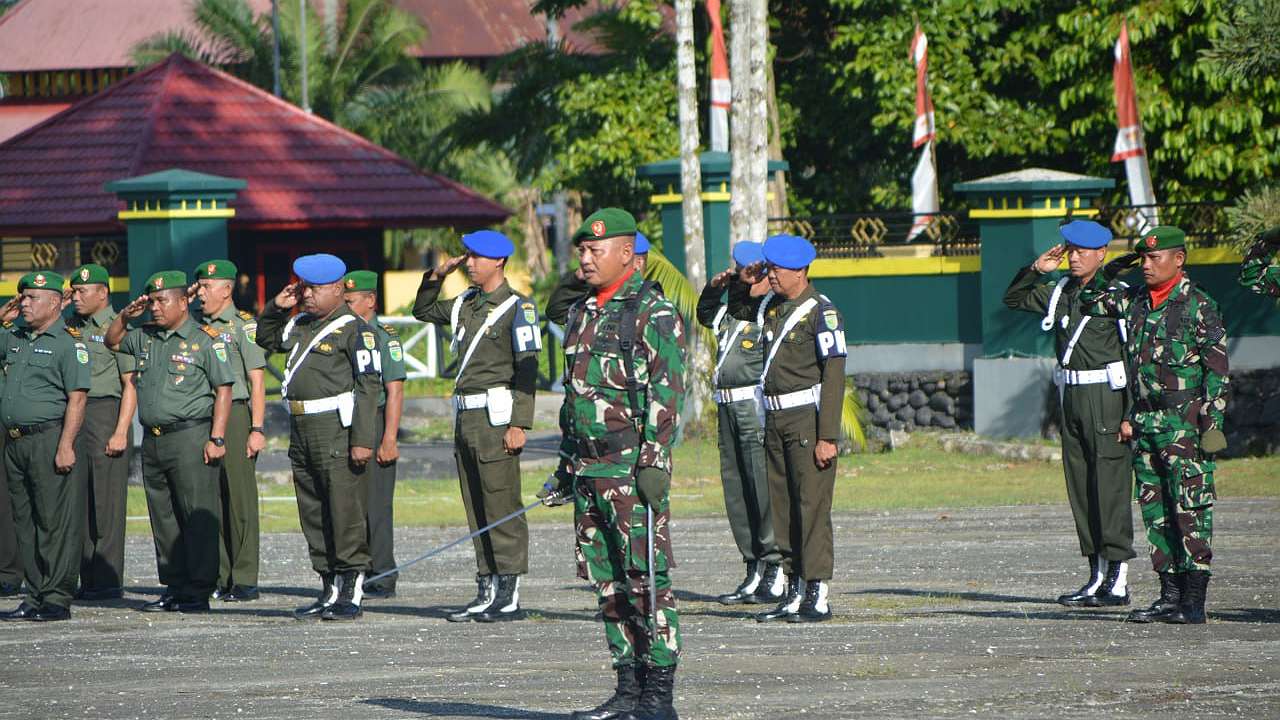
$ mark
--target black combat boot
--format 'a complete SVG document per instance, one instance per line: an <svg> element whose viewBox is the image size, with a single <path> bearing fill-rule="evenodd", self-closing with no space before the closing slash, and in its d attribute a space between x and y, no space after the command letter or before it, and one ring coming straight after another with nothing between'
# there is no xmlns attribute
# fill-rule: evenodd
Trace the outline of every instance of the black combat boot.
<svg viewBox="0 0 1280 720"><path fill-rule="evenodd" d="M451 622L468 622L474 619L479 614L484 612L496 600L496 584L492 575L477 575L476 579L477 585L477 595L466 607L448 615L446 619Z"/></svg>
<svg viewBox="0 0 1280 720"><path fill-rule="evenodd" d="M348 621L357 619L362 616L362 609L364 573L359 571L346 571L339 576L339 591L336 601L321 612L321 619L328 621Z"/></svg>
<svg viewBox="0 0 1280 720"><path fill-rule="evenodd" d="M632 711L622 716L622 720L679 720L673 704L673 694L675 666L648 667L640 699Z"/></svg>
<svg viewBox="0 0 1280 720"><path fill-rule="evenodd" d="M1089 599L1096 594L1104 579L1104 574L1107 570L1106 563L1097 553L1088 556L1090 571L1089 579L1083 586L1074 592L1062 595L1057 598L1057 603L1070 607L1087 606Z"/></svg>
<svg viewBox="0 0 1280 720"><path fill-rule="evenodd" d="M1184 591L1185 575L1165 572L1159 574L1161 586L1161 595L1152 605L1145 609L1137 609L1130 612L1126 619L1130 622L1141 623L1148 623L1160 620L1169 615L1178 612L1180 601Z"/></svg>
<svg viewBox="0 0 1280 720"><path fill-rule="evenodd" d="M643 662L616 667L617 686L613 695L599 706L591 710L574 712L570 716L570 720L613 720L622 716L635 709L639 701L646 676L647 667Z"/></svg>
<svg viewBox="0 0 1280 720"><path fill-rule="evenodd" d="M828 600L829 585L827 581L817 580L806 581L804 597L797 612L787 617L787 621L791 623L804 623L821 622L831 619L832 615Z"/></svg>
<svg viewBox="0 0 1280 720"><path fill-rule="evenodd" d="M796 574L788 576L786 593L774 609L755 616L758 622L768 622L785 619L799 611L804 594L804 581Z"/></svg>
<svg viewBox="0 0 1280 720"><path fill-rule="evenodd" d="M498 622L524 619L524 612L519 606L519 575L498 575L497 579L495 597L486 609L474 616L474 620L481 622Z"/></svg>
<svg viewBox="0 0 1280 720"><path fill-rule="evenodd" d="M1129 605L1131 600L1127 584L1127 562L1121 561L1104 561L1107 565L1107 571L1102 583L1094 595L1087 597L1083 604L1088 607L1112 607Z"/></svg>
<svg viewBox="0 0 1280 720"><path fill-rule="evenodd" d="M337 600L338 590L335 584L335 576L329 573L321 575L322 583L322 588L316 600L311 604L297 608L293 612L295 619L303 620L319 618L322 612Z"/></svg>
<svg viewBox="0 0 1280 720"><path fill-rule="evenodd" d="M765 604L776 603L783 598L786 590L787 579L779 563L765 563L765 567L760 581L751 600L751 604Z"/></svg>
<svg viewBox="0 0 1280 720"><path fill-rule="evenodd" d="M718 596L718 602L724 605L735 605L753 602L755 592L761 581L761 563L752 559L746 563L746 577L733 592Z"/></svg>
<svg viewBox="0 0 1280 720"><path fill-rule="evenodd" d="M1210 575L1208 571L1194 570L1180 577L1185 578L1183 592L1177 610L1155 619L1172 624L1202 624L1206 623L1205 605L1206 593Z"/></svg>

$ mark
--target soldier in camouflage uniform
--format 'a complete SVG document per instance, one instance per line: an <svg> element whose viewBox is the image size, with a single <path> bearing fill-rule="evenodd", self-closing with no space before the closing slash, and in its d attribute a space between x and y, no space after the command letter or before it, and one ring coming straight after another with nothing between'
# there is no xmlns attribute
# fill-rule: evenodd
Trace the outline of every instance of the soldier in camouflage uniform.
<svg viewBox="0 0 1280 720"><path fill-rule="evenodd" d="M629 213L610 207L588 217L574 236L585 278L595 292L570 309L565 340L565 398L560 420L563 435L557 479L576 481L574 497L579 576L594 584L617 679L616 693L596 709L572 714L574 720L622 718L664 719L677 717L672 702L673 681L681 645L679 623L669 572L673 564L669 531L669 490L672 466L671 452L684 389L683 322L673 305L641 278L634 261L635 221ZM653 567L649 567L649 532L653 532ZM648 527L649 509L654 526Z"/></svg>
<svg viewBox="0 0 1280 720"><path fill-rule="evenodd" d="M549 299L543 317L549 321L562 325L566 322L570 307L590 294L591 288L584 278L583 273L580 267L577 271L565 274L554 289ZM643 234L637 231L634 248L636 269L642 276L645 272L650 243ZM655 284L655 288L661 291L661 287Z"/></svg>
<svg viewBox="0 0 1280 720"><path fill-rule="evenodd" d="M1135 254L1125 255L1104 267L1104 278L1109 282L1140 258L1146 286L1129 288L1091 286L1081 291L1082 312L1090 315L1126 319L1129 330L1127 346L1130 386L1134 401L1130 418L1121 424L1120 440L1133 440L1136 493L1151 549L1151 561L1161 581L1161 597L1147 609L1133 610L1128 617L1133 622L1203 623L1205 595L1210 574L1215 469L1214 454L1227 448L1223 429L1228 387L1228 361L1225 329L1215 300L1182 273L1186 258L1185 234L1177 228L1160 225L1139 239Z"/></svg>
<svg viewBox="0 0 1280 720"><path fill-rule="evenodd" d="M1239 276L1239 283L1257 293L1280 298L1280 262L1275 261L1274 256L1280 248L1280 225L1259 235L1245 253Z"/></svg>

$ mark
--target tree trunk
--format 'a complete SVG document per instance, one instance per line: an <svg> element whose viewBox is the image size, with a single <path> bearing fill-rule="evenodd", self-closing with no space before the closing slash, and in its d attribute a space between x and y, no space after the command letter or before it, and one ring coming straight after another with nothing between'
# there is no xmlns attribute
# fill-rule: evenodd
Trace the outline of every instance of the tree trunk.
<svg viewBox="0 0 1280 720"><path fill-rule="evenodd" d="M680 129L681 183L685 257L685 273L696 292L705 284L707 274L704 239L699 150L700 143L695 61L693 16L694 0L676 0L677 49L678 115Z"/></svg>
<svg viewBox="0 0 1280 720"><path fill-rule="evenodd" d="M769 142L768 119L767 38L767 13L766 0L732 0L730 22L731 40L730 58L732 83L731 122L731 158L730 240L734 242L745 239L764 241L767 230L767 171Z"/></svg>
<svg viewBox="0 0 1280 720"><path fill-rule="evenodd" d="M775 74L771 64L767 65L768 88L769 160L782 160L782 144L780 130L780 122L776 91ZM773 197L768 203L768 213L770 217L785 217L789 215L789 208L787 196L787 184L784 172L779 170L771 174L769 191L773 193Z"/></svg>

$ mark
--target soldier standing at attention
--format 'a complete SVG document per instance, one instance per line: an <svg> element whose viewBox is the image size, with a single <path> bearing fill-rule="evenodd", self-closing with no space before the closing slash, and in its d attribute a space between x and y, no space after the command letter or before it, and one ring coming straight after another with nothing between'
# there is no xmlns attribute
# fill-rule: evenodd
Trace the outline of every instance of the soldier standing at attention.
<svg viewBox="0 0 1280 720"><path fill-rule="evenodd" d="M453 351L458 360L453 402L455 409L455 457L470 528L474 531L522 507L519 456L532 425L537 377L537 354L542 344L535 304L509 287L504 274L507 259L515 249L510 239L497 231L485 230L463 236L464 256L446 259L442 266L424 274L413 309L415 319L453 327ZM528 572L528 531L526 518L521 516L473 539L477 565L477 597L447 619L453 622L514 620L524 617L519 605L519 577ZM453 300L438 300L445 276L462 265L473 285Z"/></svg>
<svg viewBox="0 0 1280 720"><path fill-rule="evenodd" d="M219 483L221 511L218 584L213 597L228 602L258 600L259 554L259 517L256 466L257 456L265 446L265 353L256 343L257 319L251 314L237 309L231 300L238 269L228 260L208 260L195 270L196 283L188 292L200 298L202 322L218 331L227 348L230 365L235 375L230 413L226 433L227 453L221 464Z"/></svg>
<svg viewBox="0 0 1280 720"><path fill-rule="evenodd" d="M348 272L344 278L345 302L352 311L373 328L379 342L379 364L381 383L377 413L375 463L369 470L366 517L370 558L370 574L375 575L395 568L393 507L397 460L399 455L397 437L403 406L406 372L403 348L393 326L376 324L378 273L366 270ZM364 588L365 598L391 598L395 596L397 577L394 573L373 584L366 583Z"/></svg>
<svg viewBox="0 0 1280 720"><path fill-rule="evenodd" d="M768 239L763 246L764 263L774 298L766 305L763 297L752 299L745 283L734 278L730 291L730 315L742 320L755 320L763 329L767 346L761 384L766 412L765 437L773 525L788 580L786 593L775 609L757 616L757 621L819 622L832 618L828 596L834 561L831 509L844 389L844 367L847 352L841 313L808 280L808 267L817 255L813 246L802 237L779 234ZM752 266L750 273L758 275L761 268Z"/></svg>
<svg viewBox="0 0 1280 720"><path fill-rule="evenodd" d="M697 305L697 320L716 334L719 351L712 380L718 411L720 465L726 510L735 541L746 565L746 577L734 591L717 598L724 605L777 602L782 596L786 580L780 569L780 554L773 534L766 458L764 446L763 406L757 393L764 364L764 343L760 326L753 321L728 317L724 296L731 279L738 277L754 297L762 297L771 292L767 276L747 275L748 266L758 266L763 260L762 243L743 241L734 246L732 256L737 266L712 278L702 292Z"/></svg>
<svg viewBox="0 0 1280 720"><path fill-rule="evenodd" d="M374 329L353 313L343 300L345 264L332 254L315 254L296 258L292 269L301 282L288 284L270 301L259 319L257 343L268 352L287 352L282 395L288 402L292 422L289 452L301 524L314 570L321 577L322 588L315 602L294 611L296 619L353 620L362 616L363 579L370 562L366 521L368 463L373 457L379 384L377 339ZM301 312L289 318L290 311L301 303Z"/></svg>
<svg viewBox="0 0 1280 720"><path fill-rule="evenodd" d="M80 586L76 599L88 601L119 599L123 597L124 557L127 489L131 451L133 447L132 423L137 404L136 388L133 382L134 357L113 352L105 346L105 332L116 316L109 299L109 273L102 265L88 264L76 269L70 278L71 296L76 311L66 325L79 331L91 357L91 381L82 430L77 439L77 462L75 473L85 487L83 547L80 565Z"/></svg>
<svg viewBox="0 0 1280 720"><path fill-rule="evenodd" d="M638 273L633 249L636 230L634 218L622 209L606 208L587 218L574 236L584 277L593 292L570 309L565 338L565 398L560 420L563 437L556 476L562 486L573 485L579 576L594 585L617 680L614 695L593 710L573 713L574 720L606 720L610 718L674 719L677 715L672 703L674 678L681 648L679 620L669 572L674 565L671 549L669 496L673 443L684 390L684 329L681 317L670 302Z"/></svg>
<svg viewBox="0 0 1280 720"><path fill-rule="evenodd" d="M226 431L235 376L229 362L229 348L216 329L196 323L188 312L187 275L181 271L161 271L148 278L144 294L125 307L106 330L105 346L135 360L139 417L144 433L141 450L143 482L155 545L159 580L167 588L161 598L140 608L145 612L206 612L217 581L219 508L218 491L218 466L226 453ZM154 322L130 332L125 325L149 309Z"/></svg>
<svg viewBox="0 0 1280 720"><path fill-rule="evenodd" d="M1280 248L1280 225L1259 235L1246 251L1239 275L1239 283L1256 293L1280 298L1280 264L1275 261L1274 256Z"/></svg>
<svg viewBox="0 0 1280 720"><path fill-rule="evenodd" d="M1229 381L1226 333L1216 302L1183 272L1187 254L1183 230L1159 225L1138 240L1135 253L1113 260L1102 272L1107 283L1139 260L1146 287L1120 288L1092 285L1081 291L1082 313L1126 320L1128 328L1129 383L1134 400L1130 416L1120 425L1119 440L1133 442L1138 501L1151 549L1151 562L1161 582L1161 596L1149 608L1131 611L1128 619L1134 622L1205 623L1205 597L1210 575L1213 505L1216 498L1213 455L1227 448L1223 427Z"/></svg>
<svg viewBox="0 0 1280 720"><path fill-rule="evenodd" d="M91 383L90 355L77 329L66 327L61 315L63 306L62 277L54 272L38 271L19 279L20 311L26 326L0 332L0 359L6 376L0 398L0 413L7 435L4 458L8 489L29 594L19 607L0 616L4 620L60 621L70 618L70 605L75 589L81 552L83 484L72 471L77 461L75 448Z"/></svg>
<svg viewBox="0 0 1280 720"><path fill-rule="evenodd" d="M1063 460L1068 495L1082 555L1088 558L1090 577L1079 590L1057 598L1065 606L1128 606L1127 564L1135 555L1132 546L1132 469L1129 448L1118 440L1119 427L1129 411L1126 372L1123 356L1123 321L1091 317L1080 312L1079 295L1083 288L1096 284L1105 289L1099 274L1112 234L1107 228L1093 221L1073 221L1059 228L1065 244L1052 247L1014 277L1003 299L1007 307L1042 316L1041 329L1054 334L1059 365L1053 374L1061 396ZM1065 255L1071 272L1059 280L1043 281L1043 276L1056 270Z"/></svg>

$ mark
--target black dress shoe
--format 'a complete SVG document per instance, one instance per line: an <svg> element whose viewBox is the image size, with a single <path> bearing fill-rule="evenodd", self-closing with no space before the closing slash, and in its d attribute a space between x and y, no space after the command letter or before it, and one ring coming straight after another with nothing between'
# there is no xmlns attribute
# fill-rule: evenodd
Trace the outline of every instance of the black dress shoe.
<svg viewBox="0 0 1280 720"><path fill-rule="evenodd" d="M69 620L72 616L69 608L49 604L45 604L37 611L31 619L37 622L48 622Z"/></svg>
<svg viewBox="0 0 1280 720"><path fill-rule="evenodd" d="M21 583L6 583L0 582L0 597L15 597L23 594L22 592Z"/></svg>
<svg viewBox="0 0 1280 720"><path fill-rule="evenodd" d="M218 587L210 594L210 600L226 600L228 595L231 593L231 588Z"/></svg>
<svg viewBox="0 0 1280 720"><path fill-rule="evenodd" d="M258 600L260 596L258 588L254 586L249 586L233 585L230 589L221 599L226 602L245 602Z"/></svg>
<svg viewBox="0 0 1280 720"><path fill-rule="evenodd" d="M38 611L36 606L23 601L17 608L11 611L0 613L0 621L25 621L34 619Z"/></svg>
<svg viewBox="0 0 1280 720"><path fill-rule="evenodd" d="M323 610L320 615L321 619L327 621L350 621L358 619L362 616L362 610L360 605L350 602L343 602L339 601L328 607Z"/></svg>
<svg viewBox="0 0 1280 720"><path fill-rule="evenodd" d="M167 594L161 596L159 599L145 604L138 609L143 612L171 612L176 610L178 602L177 598Z"/></svg>
<svg viewBox="0 0 1280 720"><path fill-rule="evenodd" d="M122 599L124 595L123 589L119 587L114 588L92 589L81 589L75 596L77 600L90 602L116 600Z"/></svg>
<svg viewBox="0 0 1280 720"><path fill-rule="evenodd" d="M174 605L174 610L180 613L187 614L207 613L211 611L209 599L203 599L201 600L183 600L177 601Z"/></svg>

